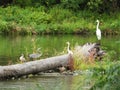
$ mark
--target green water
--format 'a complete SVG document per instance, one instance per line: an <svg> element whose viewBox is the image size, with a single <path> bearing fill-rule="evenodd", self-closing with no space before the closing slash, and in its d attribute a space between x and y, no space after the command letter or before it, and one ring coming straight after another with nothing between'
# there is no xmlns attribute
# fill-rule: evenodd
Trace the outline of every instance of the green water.
<svg viewBox="0 0 120 90"><path fill-rule="evenodd" d="M66 48L67 44L66 43L68 40L71 44L71 48L73 48L75 44L83 44L87 42L94 42L96 38L95 37L93 38L81 36L64 35L52 36L47 35L45 36L21 36L23 37L19 36L5 36L7 37L0 36L0 63L1 65L5 65L9 63L10 61L10 63L14 63L19 60L20 55L23 53L26 57L27 58L29 54L36 50L36 49L40 47L42 52L43 53L41 58L51 57L51 56L63 54L67 52Z"/></svg>
<svg viewBox="0 0 120 90"><path fill-rule="evenodd" d="M64 76L60 75L62 76L39 76L32 78L23 79L17 80L4 81L0 82L0 90L88 90L92 84L89 80L84 80L83 76L77 75L79 76L72 76L70 75Z"/></svg>
<svg viewBox="0 0 120 90"><path fill-rule="evenodd" d="M2 65L6 65L10 64L19 63L19 58L22 53L25 55L26 59L27 59L29 54L36 50L36 49L40 47L42 52L42 56L39 58L45 58L57 55L59 55L67 53L66 46L67 46L66 43L68 40L71 44L71 48L73 49L76 44L82 45L88 42L96 42L96 37L94 36L90 36L70 35L57 35L53 36L49 35L39 35L37 36L0 36L0 64ZM90 80L86 81L84 80L84 76L80 75L76 76L70 76L66 75L68 76L38 76L30 78L25 79L15 80L1 81L0 84L0 90L88 90L88 86L89 87L93 84L88 85L87 82L91 83L88 81ZM108 37L103 36L102 39L102 46L101 46L106 52L113 51L115 54L114 59L118 60L120 52L120 36L106 36Z"/></svg>
<svg viewBox="0 0 120 90"><path fill-rule="evenodd" d="M68 40L71 44L71 48L75 48L73 47L77 44L82 45L88 42L96 42L96 37L90 36L71 35L65 35L51 36L47 35L43 36L39 35L40 36L5 36L0 36L0 64L2 65L6 65L10 63L15 63L19 61L19 57L20 57L22 53L24 54L27 59L28 57L28 55L32 53L38 48L40 47L42 52L42 54L41 58L44 58L53 56L63 54L65 54L67 50L66 49L66 43ZM118 55L120 52L120 36L110 36L106 37L102 37L102 48L106 50L107 51L109 51L114 50Z"/></svg>

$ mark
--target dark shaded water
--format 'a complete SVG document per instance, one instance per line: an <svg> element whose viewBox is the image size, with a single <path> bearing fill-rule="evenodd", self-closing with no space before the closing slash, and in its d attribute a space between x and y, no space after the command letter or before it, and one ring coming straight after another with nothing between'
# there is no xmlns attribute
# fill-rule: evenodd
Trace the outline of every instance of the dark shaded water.
<svg viewBox="0 0 120 90"><path fill-rule="evenodd" d="M43 36L40 35L38 36L0 36L0 64L2 65L6 65L15 63L19 63L19 58L22 53L24 54L26 58L27 58L29 54L34 52L37 48L41 47L41 50L43 54L40 58L44 58L53 56L67 53L66 46L67 46L66 43L68 40L71 44L71 48L75 48L73 47L77 44L82 45L88 42L96 42L96 37L94 36L89 36L71 35L63 35L51 36L47 35ZM49 76L44 77L40 76L37 76L33 78L23 79L17 80L1 81L0 84L0 90L87 90L87 84L83 76L79 75L77 76ZM117 59L119 58L120 50L120 36L112 36L104 37L103 35L102 40L102 48L106 50L107 52L112 51L115 53L115 58L113 59Z"/></svg>

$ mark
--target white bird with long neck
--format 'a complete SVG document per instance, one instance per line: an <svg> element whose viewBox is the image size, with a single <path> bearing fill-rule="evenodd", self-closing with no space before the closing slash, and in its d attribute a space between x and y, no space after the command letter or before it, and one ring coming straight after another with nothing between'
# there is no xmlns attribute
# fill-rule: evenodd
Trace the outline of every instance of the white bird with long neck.
<svg viewBox="0 0 120 90"><path fill-rule="evenodd" d="M70 49L70 43L68 42L66 42L68 46L67 45L67 50L68 54L73 54L73 53Z"/></svg>
<svg viewBox="0 0 120 90"><path fill-rule="evenodd" d="M96 31L96 35L98 40L101 40L101 30L99 28L99 20L95 21L97 22Z"/></svg>
<svg viewBox="0 0 120 90"><path fill-rule="evenodd" d="M21 62L25 62L26 60L24 56L24 54L22 54L19 59L20 59Z"/></svg>

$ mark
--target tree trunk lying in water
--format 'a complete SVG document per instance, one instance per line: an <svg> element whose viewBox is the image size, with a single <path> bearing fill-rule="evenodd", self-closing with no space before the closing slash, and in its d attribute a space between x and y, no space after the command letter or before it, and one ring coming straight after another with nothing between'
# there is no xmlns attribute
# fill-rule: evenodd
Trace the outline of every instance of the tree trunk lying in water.
<svg viewBox="0 0 120 90"><path fill-rule="evenodd" d="M5 79L14 77L18 77L30 74L33 74L48 70L56 68L60 66L67 66L70 70L74 70L73 65L74 65L73 56L74 55L78 55L79 56L78 58L84 57L83 60L84 58L87 59L92 58L93 60L96 56L97 57L101 56L100 57L103 55L103 51L101 50L99 45L94 43L92 44L86 43L88 44L82 45L84 46L79 46L75 48L74 53L73 55L70 54L69 54L58 56L48 58L34 61L27 62L20 64L11 65L5 66L0 66L0 79Z"/></svg>
<svg viewBox="0 0 120 90"><path fill-rule="evenodd" d="M56 68L60 66L65 66L72 67L68 65L72 65L68 63L72 62L69 60L72 60L72 56L68 54L66 55L57 56L53 57L44 59L33 61L27 62L22 64L18 64L5 66L0 66L0 79L5 79L15 77L17 77L15 78L25 75L39 73L39 72L51 69Z"/></svg>

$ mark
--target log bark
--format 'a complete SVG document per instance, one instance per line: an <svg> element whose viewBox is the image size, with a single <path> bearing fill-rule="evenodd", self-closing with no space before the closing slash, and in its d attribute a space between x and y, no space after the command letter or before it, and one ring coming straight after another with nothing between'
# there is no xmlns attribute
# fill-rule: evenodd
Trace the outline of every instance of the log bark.
<svg viewBox="0 0 120 90"><path fill-rule="evenodd" d="M84 60L85 61L99 59L97 60L101 60L104 55L105 55L105 52L100 48L100 44L94 43L87 43L82 46L79 46L79 45L75 47L74 52L73 50L74 56L75 57L79 58L77 59L80 60Z"/></svg>
<svg viewBox="0 0 120 90"><path fill-rule="evenodd" d="M14 77L17 78L24 75L39 73L39 72L55 68L61 66L68 66L69 68L69 65L68 65L71 61L70 62L71 56L72 55L67 54L65 55L57 56L49 58L39 60L27 62L22 64L18 64L5 66L0 66L0 79L6 79ZM72 66L71 65L70 63L70 66L71 67L74 67Z"/></svg>

